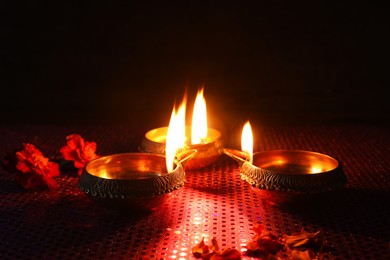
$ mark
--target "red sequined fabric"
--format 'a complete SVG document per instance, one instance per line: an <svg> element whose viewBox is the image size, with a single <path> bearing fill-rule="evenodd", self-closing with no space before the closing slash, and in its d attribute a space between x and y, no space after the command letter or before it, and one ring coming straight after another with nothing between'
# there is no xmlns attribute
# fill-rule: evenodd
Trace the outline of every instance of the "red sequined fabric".
<svg viewBox="0 0 390 260"><path fill-rule="evenodd" d="M245 248L254 236L253 226L260 223L269 231L279 237L299 232L303 228L309 232L319 231L323 242L321 252L323 259L389 259L389 225L390 207L388 201L390 189L389 126L269 126L260 128L255 135L262 139L256 141L261 150L280 149L302 149L324 153L336 158L342 163L348 179L345 189L330 194L289 199L256 189L241 180L237 163L223 155L215 164L201 170L186 171L186 185L174 192L171 199L150 214L123 213L104 208L89 199L77 187L78 174L69 169L62 169L58 180L58 189L54 191L29 192L22 189L14 179L14 174L2 169L0 175L0 253L2 259L192 259L192 248L204 238L208 245L215 236L221 249L234 248L245 254ZM94 140L98 145L100 155L136 151L143 134L131 127L106 127L24 126L0 126L1 157L18 147L23 143L33 141L50 160L61 159L59 150L68 134L77 132L88 140ZM287 253L281 255L287 258Z"/></svg>

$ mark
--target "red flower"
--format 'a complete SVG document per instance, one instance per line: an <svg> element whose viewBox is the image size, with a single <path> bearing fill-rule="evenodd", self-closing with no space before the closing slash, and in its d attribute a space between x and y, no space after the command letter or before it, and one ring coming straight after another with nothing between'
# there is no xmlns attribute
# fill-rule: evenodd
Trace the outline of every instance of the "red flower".
<svg viewBox="0 0 390 260"><path fill-rule="evenodd" d="M20 183L24 188L33 190L38 188L47 187L51 189L57 189L57 182L52 178L60 175L58 163L50 162L48 158L44 157L42 153L33 145L28 143L23 145L24 149L16 153L17 163L16 167L21 173L18 177Z"/></svg>
<svg viewBox="0 0 390 260"><path fill-rule="evenodd" d="M67 160L74 161L74 166L78 169L78 174L81 175L82 170L85 165L90 161L99 157L101 157L95 153L96 149L96 142L91 142L85 141L79 134L73 134L66 137L67 141L67 145L63 146L60 151L64 159Z"/></svg>

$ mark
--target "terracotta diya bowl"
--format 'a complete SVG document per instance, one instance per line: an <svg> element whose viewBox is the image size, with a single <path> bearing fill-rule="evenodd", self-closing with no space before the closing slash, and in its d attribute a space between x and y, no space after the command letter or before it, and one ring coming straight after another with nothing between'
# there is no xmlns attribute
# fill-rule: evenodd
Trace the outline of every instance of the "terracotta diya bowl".
<svg viewBox="0 0 390 260"><path fill-rule="evenodd" d="M186 169L188 170L199 169L207 166L215 162L219 157L222 152L222 148L221 133L217 130L208 127L208 135L204 142L197 144L186 144L182 151L185 151L195 149L198 151L197 152L193 159L192 159L186 163ZM148 131L143 138L139 147L139 151L146 153L165 154L166 138L168 127L161 127ZM191 136L191 127L186 127L186 136Z"/></svg>
<svg viewBox="0 0 390 260"><path fill-rule="evenodd" d="M336 159L324 154L310 151L300 150L274 150L254 153L252 164L248 159L245 153L238 151L225 148L224 153L233 158L239 163L241 179L246 181L259 191L270 191L273 196L281 198L287 196L298 195L317 194L336 190L341 188L348 182L340 163ZM270 195L270 193L265 192L265 194Z"/></svg>
<svg viewBox="0 0 390 260"><path fill-rule="evenodd" d="M164 155L136 153L129 153L117 154L101 157L90 162L85 166L79 179L78 184L81 191L85 192L87 196L98 203L108 207L127 211L152 210L164 203L172 196L173 192L184 185L185 176L184 165L187 160L193 157L196 151L190 151L176 163L172 172L167 172L165 163L165 159Z"/></svg>

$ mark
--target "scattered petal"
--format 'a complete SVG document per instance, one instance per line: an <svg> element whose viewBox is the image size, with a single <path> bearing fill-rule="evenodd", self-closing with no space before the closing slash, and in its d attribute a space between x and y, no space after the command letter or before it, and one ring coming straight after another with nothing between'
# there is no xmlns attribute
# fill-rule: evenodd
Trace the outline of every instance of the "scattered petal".
<svg viewBox="0 0 390 260"><path fill-rule="evenodd" d="M211 243L212 241L211 251L218 252L219 252L220 248L219 250L219 247L216 237L213 237Z"/></svg>
<svg viewBox="0 0 390 260"><path fill-rule="evenodd" d="M247 254L248 256L259 257L267 257L265 258L271 257L277 253L277 252L283 248L283 244L279 242L278 238L274 235L268 232L265 228L265 227L259 224L260 225L255 225L253 229L255 232L255 234L251 241L247 244L246 249L247 247Z"/></svg>
<svg viewBox="0 0 390 260"><path fill-rule="evenodd" d="M229 249L226 249L221 253L220 254L215 252L210 258L210 260L220 260L224 259L231 260L238 260L242 259L242 257L241 252L236 249L232 249L228 248Z"/></svg>
<svg viewBox="0 0 390 260"><path fill-rule="evenodd" d="M312 251L308 250L301 251L296 249L293 250L292 249L290 255L292 260L309 260L316 259L314 253Z"/></svg>
<svg viewBox="0 0 390 260"><path fill-rule="evenodd" d="M259 224L256 224L253 228L253 230L257 236L258 235L263 234L268 232L263 225Z"/></svg>
<svg viewBox="0 0 390 260"><path fill-rule="evenodd" d="M192 248L192 252L193 254L196 258L200 258L203 260L218 260L222 259L233 260L238 260L242 259L242 257L241 252L235 249L229 249L231 248L226 249L221 252L220 251L217 241L215 237L213 237L211 243L212 241L212 245L209 246L204 243L204 238L202 238L202 240L199 244Z"/></svg>
<svg viewBox="0 0 390 260"><path fill-rule="evenodd" d="M19 182L25 189L34 190L43 188L57 189L57 182L52 178L59 176L59 164L52 162L50 162L48 158L44 157L43 155L34 145L26 143L27 144L23 144L23 150L16 152L15 154L17 161L16 168L19 174L17 178Z"/></svg>
<svg viewBox="0 0 390 260"><path fill-rule="evenodd" d="M73 134L66 137L68 143L60 149L62 155L65 160L73 161L75 166L78 170L78 174L80 175L83 168L88 162L97 158L101 157L95 153L97 148L96 142L91 142L85 141L79 134Z"/></svg>
<svg viewBox="0 0 390 260"><path fill-rule="evenodd" d="M201 258L205 255L209 253L210 251L209 247L205 244L204 239L203 237L202 240L199 244L192 248L192 252L195 257L197 258Z"/></svg>
<svg viewBox="0 0 390 260"><path fill-rule="evenodd" d="M285 243L287 247L291 249L298 248L309 248L309 249L318 242L317 237L320 232L321 231L319 231L312 233L302 230L301 232L295 233L289 236L285 236Z"/></svg>

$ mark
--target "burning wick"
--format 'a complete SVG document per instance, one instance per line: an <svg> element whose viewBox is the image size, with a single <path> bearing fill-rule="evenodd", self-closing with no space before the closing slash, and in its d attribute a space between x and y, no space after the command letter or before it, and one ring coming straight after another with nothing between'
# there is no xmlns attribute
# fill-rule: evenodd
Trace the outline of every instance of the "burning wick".
<svg viewBox="0 0 390 260"><path fill-rule="evenodd" d="M175 106L173 109L169 125L167 132L166 141L166 162L167 172L173 171L174 163L175 156L178 149L184 146L186 140L185 131L185 124L186 102L186 98L184 98L180 106L176 112Z"/></svg>
<svg viewBox="0 0 390 260"><path fill-rule="evenodd" d="M206 103L205 99L203 95L203 87L200 91L199 89L197 95L194 105L192 120L191 137L191 143L194 144L198 144L206 141L207 135L208 134L207 115Z"/></svg>
<svg viewBox="0 0 390 260"><path fill-rule="evenodd" d="M202 86L198 91L194 104L192 116L192 125L186 125L186 106L187 96L184 97L180 107L174 106L168 126L161 127L150 130L145 135L138 149L142 152L161 154L165 155L166 159L166 168L168 172L173 169L175 159L180 151L179 158L186 151L193 149L197 151L193 161L189 161L186 165L186 169L200 169L214 162L219 156L221 152L221 132L212 128L208 128L206 102L204 95L204 90Z"/></svg>
<svg viewBox="0 0 390 260"><path fill-rule="evenodd" d="M251 164L252 164L253 160L253 135L251 126L249 122L250 121L247 121L243 128L242 132L241 143L241 147L242 151L248 153L248 159Z"/></svg>
<svg viewBox="0 0 390 260"><path fill-rule="evenodd" d="M186 142L186 125L185 121L186 109L186 97L184 97L182 102L180 106L176 112L175 106L173 109L169 125L167 132L166 141L166 159L167 171L169 172L173 170L174 160L176 153L178 149L184 147ZM191 137L191 145L206 143L208 134L207 114L206 103L203 93L205 88L198 90L194 106L192 118Z"/></svg>

